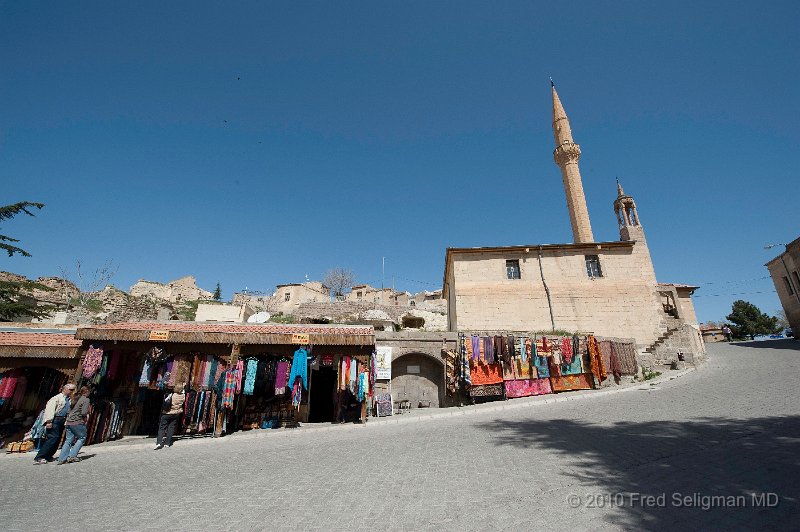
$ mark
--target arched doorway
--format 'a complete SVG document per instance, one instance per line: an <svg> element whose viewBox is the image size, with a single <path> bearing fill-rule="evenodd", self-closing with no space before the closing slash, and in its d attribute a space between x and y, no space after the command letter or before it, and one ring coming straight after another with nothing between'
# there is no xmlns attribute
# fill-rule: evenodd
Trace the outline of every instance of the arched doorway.
<svg viewBox="0 0 800 532"><path fill-rule="evenodd" d="M427 407L440 407L443 402L444 384L443 363L431 356L421 353L409 353L400 356L392 361L392 375L391 386L393 399L397 401L408 400L412 408Z"/></svg>

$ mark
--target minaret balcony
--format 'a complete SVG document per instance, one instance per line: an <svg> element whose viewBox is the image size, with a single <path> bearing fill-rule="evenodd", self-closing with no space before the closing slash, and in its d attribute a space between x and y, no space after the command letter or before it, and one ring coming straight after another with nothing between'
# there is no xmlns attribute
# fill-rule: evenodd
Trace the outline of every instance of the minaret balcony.
<svg viewBox="0 0 800 532"><path fill-rule="evenodd" d="M564 142L564 143L556 147L553 154L556 165L562 166L568 163L575 162L579 160L581 154L580 145L570 142Z"/></svg>

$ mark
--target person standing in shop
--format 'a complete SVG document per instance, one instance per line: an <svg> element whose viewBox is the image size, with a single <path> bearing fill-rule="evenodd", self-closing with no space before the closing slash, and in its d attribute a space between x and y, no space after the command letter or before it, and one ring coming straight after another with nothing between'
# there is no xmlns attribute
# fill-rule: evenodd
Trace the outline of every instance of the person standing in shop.
<svg viewBox="0 0 800 532"><path fill-rule="evenodd" d="M34 459L34 464L38 465L45 464L53 460L53 457L63 434L66 417L70 409L70 402L75 390L75 384L70 383L63 386L62 391L49 399L45 407L42 420L43 425L45 428L45 437Z"/></svg>
<svg viewBox="0 0 800 532"><path fill-rule="evenodd" d="M87 429L86 424L89 416L90 404L89 398L90 390L87 386L81 386L78 397L74 397L65 421L66 433L65 439L57 463L60 465L67 463L79 462L80 460L77 456L85 441L87 436Z"/></svg>
<svg viewBox="0 0 800 532"><path fill-rule="evenodd" d="M172 446L172 441L178 421L182 413L185 399L184 385L181 383L175 385L173 392L167 395L164 400L162 407L162 414L160 419L157 440L157 445L154 450L158 450L163 448Z"/></svg>

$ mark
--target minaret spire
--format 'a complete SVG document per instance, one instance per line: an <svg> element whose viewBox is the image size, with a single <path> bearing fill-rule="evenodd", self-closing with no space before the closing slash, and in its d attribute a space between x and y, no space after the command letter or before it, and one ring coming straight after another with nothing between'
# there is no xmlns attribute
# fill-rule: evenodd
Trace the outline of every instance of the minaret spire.
<svg viewBox="0 0 800 532"><path fill-rule="evenodd" d="M551 83L553 110L553 130L556 147L554 151L554 160L561 170L574 239L576 243L594 242L592 231L578 164L581 152L579 145L574 143L568 118L551 78Z"/></svg>

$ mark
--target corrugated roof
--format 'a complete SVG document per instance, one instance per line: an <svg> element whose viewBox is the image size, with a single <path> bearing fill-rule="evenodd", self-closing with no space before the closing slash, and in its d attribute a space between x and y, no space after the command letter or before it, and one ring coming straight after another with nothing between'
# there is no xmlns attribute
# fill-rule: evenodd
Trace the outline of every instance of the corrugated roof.
<svg viewBox="0 0 800 532"><path fill-rule="evenodd" d="M167 322L123 322L110 324L79 327L78 331L85 329L146 331L157 330L161 331L190 332L225 333L234 334L238 333L275 334L338 334L361 335L372 335L374 331L371 326L337 325L313 324L315 325L290 324L215 324L200 322L190 322L171 321Z"/></svg>
<svg viewBox="0 0 800 532"><path fill-rule="evenodd" d="M80 327L76 334L77 338L85 340L116 340L134 342L148 342L152 331L169 331L168 337L164 342L187 343L232 343L256 345L279 344L293 344L293 334L309 334L311 344L322 345L374 345L374 330L372 326L354 325L333 325L235 324L218 324L170 321L172 322L130 322Z"/></svg>
<svg viewBox="0 0 800 532"><path fill-rule="evenodd" d="M5 346L49 347L77 347L81 346L82 342L76 339L73 334L52 333L38 332L31 333L27 332L0 332L0 345Z"/></svg>

